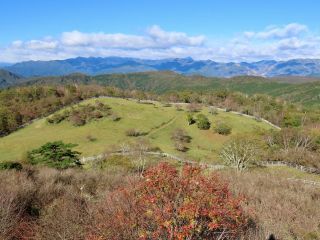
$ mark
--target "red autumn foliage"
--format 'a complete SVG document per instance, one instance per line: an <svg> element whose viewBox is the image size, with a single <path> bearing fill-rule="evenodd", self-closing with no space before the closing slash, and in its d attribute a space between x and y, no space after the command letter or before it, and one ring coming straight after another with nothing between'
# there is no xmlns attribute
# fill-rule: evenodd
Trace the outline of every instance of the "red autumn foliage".
<svg viewBox="0 0 320 240"><path fill-rule="evenodd" d="M145 173L144 177L138 181L133 183L126 187L112 192L98 209L95 218L95 223L87 239L93 240L112 239L231 239L237 239L243 232L247 224L247 218L241 207L241 198L234 197L230 192L226 183L220 180L216 174L204 175L203 171L198 167L187 165L183 167L182 171L178 171L175 167L166 163L162 163L155 167L150 169Z"/></svg>

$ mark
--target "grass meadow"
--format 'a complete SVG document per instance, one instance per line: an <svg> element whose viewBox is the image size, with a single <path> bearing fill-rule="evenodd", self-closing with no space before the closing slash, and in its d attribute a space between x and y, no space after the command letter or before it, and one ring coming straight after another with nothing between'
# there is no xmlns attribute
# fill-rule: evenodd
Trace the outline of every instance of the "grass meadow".
<svg viewBox="0 0 320 240"><path fill-rule="evenodd" d="M18 161L22 159L26 152L42 145L50 141L54 141L61 140L67 143L74 143L79 144L75 149L81 152L82 156L90 156L99 154L109 149L124 143L136 140L136 138L127 136L125 132L129 129L137 129L145 134L144 138L148 139L153 146L159 147L162 151L181 156L191 160L214 162L219 161L218 155L221 147L231 136L238 134L250 133L255 134L272 128L268 124L231 113L219 111L216 115L209 114L208 108L203 107L201 112L207 116L212 124L219 121L229 124L232 128L232 133L226 136L215 133L212 129L206 130L199 130L195 124L189 126L186 119L187 113L186 108L178 111L175 106L167 106L161 103L150 104L140 103L134 100L130 100L114 98L101 98L98 100L112 107L112 112L121 118L119 121L113 121L109 116L101 119L92 121L83 126L74 126L68 121L64 121L58 124L48 124L45 118L35 121L26 127L15 132L5 137L1 138L0 145L0 161ZM185 130L192 139L188 146L189 150L184 153L176 151L171 136L172 132L177 128L181 128ZM93 103L96 99L89 99L79 104Z"/></svg>

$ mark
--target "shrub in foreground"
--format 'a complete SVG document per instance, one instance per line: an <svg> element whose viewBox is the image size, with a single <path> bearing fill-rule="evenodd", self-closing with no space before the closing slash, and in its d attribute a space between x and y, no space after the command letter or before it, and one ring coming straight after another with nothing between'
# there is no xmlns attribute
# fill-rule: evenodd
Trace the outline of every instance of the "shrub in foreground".
<svg viewBox="0 0 320 240"><path fill-rule="evenodd" d="M200 168L187 165L180 172L174 167L166 163L162 163L155 167L150 169L145 172L144 177L128 186L112 192L97 210L93 227L88 239L238 239L246 227L247 219L240 205L242 199L232 196L226 184L220 180L218 176L213 174L208 176L204 175Z"/></svg>

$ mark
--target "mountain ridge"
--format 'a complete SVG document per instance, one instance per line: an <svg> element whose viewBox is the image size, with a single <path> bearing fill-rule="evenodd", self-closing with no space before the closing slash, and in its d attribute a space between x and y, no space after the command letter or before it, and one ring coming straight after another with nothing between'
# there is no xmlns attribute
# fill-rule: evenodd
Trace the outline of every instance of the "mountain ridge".
<svg viewBox="0 0 320 240"><path fill-rule="evenodd" d="M77 72L83 73L89 75L96 75L110 73L126 73L152 71L173 71L181 74L190 75L201 75L209 77L232 77L242 75L272 77L301 76L302 77L320 77L320 59L294 59L286 61L264 60L253 62L218 62L210 60L195 60L189 57L185 58L171 58L155 60L123 57L78 57L62 60L38 61L27 61L14 64L9 66L5 66L4 69L19 75L27 77L46 76L55 76L66 75Z"/></svg>

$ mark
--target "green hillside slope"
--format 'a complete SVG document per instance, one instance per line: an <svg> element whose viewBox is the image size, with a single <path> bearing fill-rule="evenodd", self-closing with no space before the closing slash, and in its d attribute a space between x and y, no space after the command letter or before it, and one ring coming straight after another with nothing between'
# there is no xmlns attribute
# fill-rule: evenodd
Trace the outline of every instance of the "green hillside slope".
<svg viewBox="0 0 320 240"><path fill-rule="evenodd" d="M257 134L272 127L262 122L258 122L253 119L227 112L220 112L216 115L209 115L207 107L201 111L208 117L212 124L218 121L229 124L232 128L232 133L227 136L217 134L212 129L208 130L199 130L195 124L190 126L187 123L186 117L187 113L185 110L178 112L175 106L165 107L159 103L153 104L144 104L131 100L108 98L100 98L100 101L111 107L112 112L121 118L119 121L113 121L109 116L98 120L92 121L83 126L78 127L74 126L68 121L63 121L58 124L50 124L44 119L37 120L32 124L5 137L1 138L0 145L0 161L11 161L20 160L27 151L38 147L47 142L59 140L79 144L76 149L82 152L82 156L90 156L101 153L113 146L118 146L128 141L136 141L137 137L130 137L125 134L128 129L138 129L146 134L143 138L148 139L153 146L159 147L162 151L201 161L213 162L218 160L218 155L222 144L235 134L244 133L252 133ZM177 151L171 138L172 132L178 128L184 129L191 138L191 142L187 144L189 151L182 153ZM95 100L91 99L83 102L81 104L93 103Z"/></svg>

